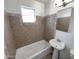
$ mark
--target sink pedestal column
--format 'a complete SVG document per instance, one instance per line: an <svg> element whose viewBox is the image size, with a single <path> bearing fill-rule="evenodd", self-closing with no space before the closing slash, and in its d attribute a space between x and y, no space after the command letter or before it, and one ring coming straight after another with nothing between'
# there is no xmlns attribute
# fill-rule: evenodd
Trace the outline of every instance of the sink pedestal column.
<svg viewBox="0 0 79 59"><path fill-rule="evenodd" d="M60 41L60 40L53 39L49 41L49 42L54 49L54 50L53 54L52 59L60 59L60 51L64 49L65 47L65 43Z"/></svg>
<svg viewBox="0 0 79 59"><path fill-rule="evenodd" d="M56 49L55 48L53 54L52 59L58 59L58 50Z"/></svg>

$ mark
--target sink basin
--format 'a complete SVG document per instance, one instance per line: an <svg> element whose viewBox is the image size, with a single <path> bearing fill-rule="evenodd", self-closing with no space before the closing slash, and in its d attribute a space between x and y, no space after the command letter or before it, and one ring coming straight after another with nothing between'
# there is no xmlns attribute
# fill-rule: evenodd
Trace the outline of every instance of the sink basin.
<svg viewBox="0 0 79 59"><path fill-rule="evenodd" d="M53 48L57 49L58 50L63 50L65 47L65 43L60 41L60 40L55 39L51 39L49 42Z"/></svg>

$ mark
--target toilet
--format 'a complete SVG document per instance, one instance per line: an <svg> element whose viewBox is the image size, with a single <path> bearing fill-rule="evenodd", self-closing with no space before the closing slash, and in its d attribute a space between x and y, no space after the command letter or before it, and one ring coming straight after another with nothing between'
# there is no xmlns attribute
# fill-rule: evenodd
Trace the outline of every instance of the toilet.
<svg viewBox="0 0 79 59"><path fill-rule="evenodd" d="M74 59L74 50L72 48L70 51L70 59Z"/></svg>

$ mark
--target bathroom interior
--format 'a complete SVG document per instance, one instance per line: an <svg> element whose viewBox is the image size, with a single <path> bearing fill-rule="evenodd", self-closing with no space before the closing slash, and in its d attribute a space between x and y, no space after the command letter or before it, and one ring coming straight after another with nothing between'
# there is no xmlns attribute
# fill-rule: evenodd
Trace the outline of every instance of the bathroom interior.
<svg viewBox="0 0 79 59"><path fill-rule="evenodd" d="M5 59L74 59L74 1L72 0L4 0L4 31L4 39L5 45L4 49L5 53Z"/></svg>

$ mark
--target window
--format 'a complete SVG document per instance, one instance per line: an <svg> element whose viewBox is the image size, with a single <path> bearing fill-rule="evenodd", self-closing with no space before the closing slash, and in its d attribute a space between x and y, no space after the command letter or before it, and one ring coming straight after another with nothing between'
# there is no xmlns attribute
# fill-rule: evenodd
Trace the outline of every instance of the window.
<svg viewBox="0 0 79 59"><path fill-rule="evenodd" d="M54 7L57 7L62 6L63 2L68 3L72 2L72 0L55 0L54 3Z"/></svg>
<svg viewBox="0 0 79 59"><path fill-rule="evenodd" d="M21 6L21 10L23 22L26 22L31 23L35 22L36 18L35 20L35 10L30 8L22 7Z"/></svg>

